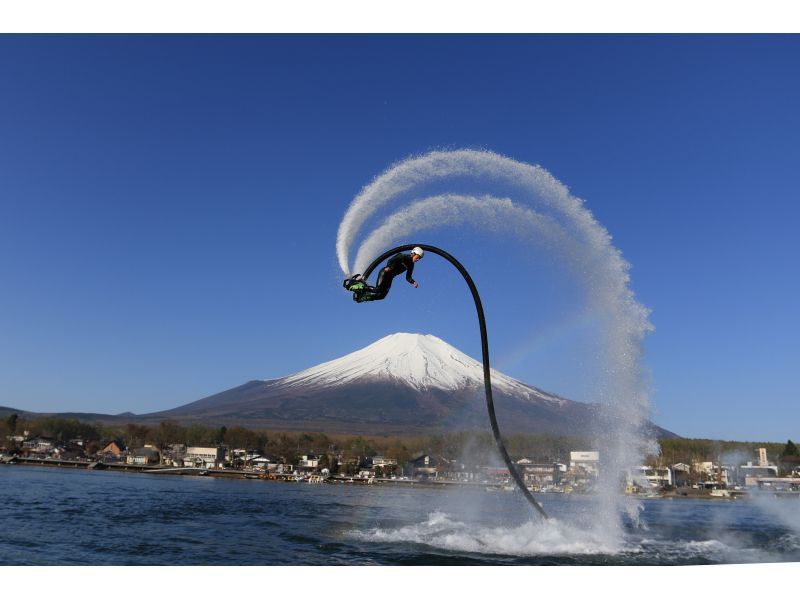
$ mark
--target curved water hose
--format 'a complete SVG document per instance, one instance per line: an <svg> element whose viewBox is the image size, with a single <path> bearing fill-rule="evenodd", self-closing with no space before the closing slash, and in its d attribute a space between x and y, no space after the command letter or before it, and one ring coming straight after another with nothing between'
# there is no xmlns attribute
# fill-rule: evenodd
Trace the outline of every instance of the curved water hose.
<svg viewBox="0 0 800 598"><path fill-rule="evenodd" d="M409 244L396 247L382 254L371 263L362 275L362 279L366 281L374 269L387 258L398 253L417 247L445 258L459 271L469 287L474 300L478 316L480 329L482 350L484 381L487 408L493 435L500 453L512 477L523 494L534 508L547 520L548 517L543 508L531 494L511 460L502 441L493 405L488 343L488 338L484 313L477 289L470 275L460 262L451 255L443 250L433 246L420 244Z"/></svg>

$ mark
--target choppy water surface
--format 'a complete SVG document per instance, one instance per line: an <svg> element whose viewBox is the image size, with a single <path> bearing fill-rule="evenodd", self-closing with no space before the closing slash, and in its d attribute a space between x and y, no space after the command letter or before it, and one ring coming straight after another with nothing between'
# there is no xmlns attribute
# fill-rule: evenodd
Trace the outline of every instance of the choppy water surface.
<svg viewBox="0 0 800 598"><path fill-rule="evenodd" d="M454 565L635 565L669 565L800 561L800 499L765 497L761 500L641 500L637 520L628 519L624 537L613 541L592 530L593 505L590 496L539 495L551 519L540 521L523 499L510 492L486 492L480 489L323 485L49 469L14 465L0 467L0 563L7 565L130 565L363 565L367 564Z"/></svg>

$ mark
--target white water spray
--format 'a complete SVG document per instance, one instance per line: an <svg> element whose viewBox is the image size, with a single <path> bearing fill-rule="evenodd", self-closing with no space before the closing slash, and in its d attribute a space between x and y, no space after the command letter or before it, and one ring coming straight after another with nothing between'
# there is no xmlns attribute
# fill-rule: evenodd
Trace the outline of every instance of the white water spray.
<svg viewBox="0 0 800 598"><path fill-rule="evenodd" d="M596 433L604 468L596 520L608 536L621 539L621 510L626 501L620 500L622 474L641 462L645 448L644 425L650 412L641 362L643 337L652 328L648 320L648 310L638 303L629 288L629 265L611 242L611 237L579 199L571 195L567 188L541 167L523 163L488 151L460 150L450 152L438 151L403 161L381 174L354 199L341 222L337 237L337 258L344 274L362 272L370 261L401 239L405 242L420 241L414 237L420 231L446 226L475 226L484 232L509 234L540 245L553 254L586 290L586 300L603 318L603 373L596 400L602 407ZM489 194L447 193L426 197L425 188L455 179L503 188L504 198ZM397 210L368 233L357 253L353 270L349 270L349 252L368 220L379 211L391 208Z"/></svg>

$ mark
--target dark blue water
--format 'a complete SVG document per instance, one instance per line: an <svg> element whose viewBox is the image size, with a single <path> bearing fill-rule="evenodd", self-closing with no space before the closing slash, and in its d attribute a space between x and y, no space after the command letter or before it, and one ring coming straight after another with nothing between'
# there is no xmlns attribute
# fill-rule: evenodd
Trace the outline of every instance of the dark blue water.
<svg viewBox="0 0 800 598"><path fill-rule="evenodd" d="M609 531L593 517L594 507L590 496L539 495L551 519L542 522L519 495L508 492L487 492L481 489L303 484L57 469L12 465L0 467L0 565L308 565L383 564L436 565L553 565L557 564L666 565L800 561L800 500L791 498L726 501L681 499L625 500L638 516L626 517L623 529Z"/></svg>

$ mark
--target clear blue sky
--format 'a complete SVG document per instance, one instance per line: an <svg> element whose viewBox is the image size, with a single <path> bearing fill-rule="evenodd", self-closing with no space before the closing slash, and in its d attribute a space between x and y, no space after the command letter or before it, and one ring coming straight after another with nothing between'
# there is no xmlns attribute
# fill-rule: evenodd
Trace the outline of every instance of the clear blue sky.
<svg viewBox="0 0 800 598"><path fill-rule="evenodd" d="M419 269L420 290L399 285L381 309L360 310L341 289L334 245L337 226L354 194L394 162L432 149L483 148L546 168L585 201L632 266L632 287L657 329L646 340L646 361L653 384L654 421L680 435L745 440L800 440L800 319L797 315L800 163L800 36L786 36L7 36L0 43L0 405L39 411L146 412L176 406L250 380L282 376L345 354L394 331L431 332L479 358L468 298L444 293L450 272L428 260ZM519 305L512 300L507 310L492 288L487 290L497 368L524 381L583 401L588 387L574 382L583 355L578 336L540 339L535 349L519 338ZM491 279L492 265L477 264L483 280Z"/></svg>

